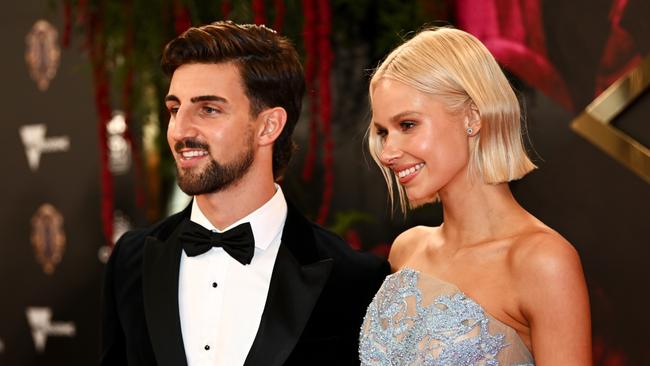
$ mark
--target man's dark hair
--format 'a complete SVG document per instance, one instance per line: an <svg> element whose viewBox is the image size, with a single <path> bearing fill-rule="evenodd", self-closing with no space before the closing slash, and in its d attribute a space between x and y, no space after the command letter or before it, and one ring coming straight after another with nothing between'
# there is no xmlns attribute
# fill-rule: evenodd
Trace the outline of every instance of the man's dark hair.
<svg viewBox="0 0 650 366"><path fill-rule="evenodd" d="M286 110L287 120L283 130L273 145L273 174L276 179L280 177L286 168L295 147L292 134L300 114L305 85L303 70L294 47L288 39L279 35L274 31L263 26L247 24L241 25L228 21L221 21L199 27L192 27L166 45L162 57L162 69L170 77L180 65L195 63L212 63L233 62L238 66L246 94L250 102L251 113L254 118L265 108L281 107Z"/></svg>

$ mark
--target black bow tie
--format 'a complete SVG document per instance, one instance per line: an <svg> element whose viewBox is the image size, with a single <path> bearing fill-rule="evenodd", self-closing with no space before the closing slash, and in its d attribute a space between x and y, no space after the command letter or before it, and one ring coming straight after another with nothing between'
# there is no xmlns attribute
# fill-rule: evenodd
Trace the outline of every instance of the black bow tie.
<svg viewBox="0 0 650 366"><path fill-rule="evenodd" d="M250 223L244 223L224 232L220 233L211 231L196 223L185 219L183 231L180 236L180 239L183 244L183 248L188 256L196 256L204 253L213 247L221 247L232 257L244 265L250 264L254 254L254 238Z"/></svg>

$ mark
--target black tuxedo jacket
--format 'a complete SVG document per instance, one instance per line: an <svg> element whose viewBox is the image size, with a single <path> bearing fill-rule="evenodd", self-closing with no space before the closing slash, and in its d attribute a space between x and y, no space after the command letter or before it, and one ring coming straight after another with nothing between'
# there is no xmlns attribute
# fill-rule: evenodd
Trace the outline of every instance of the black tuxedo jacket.
<svg viewBox="0 0 650 366"><path fill-rule="evenodd" d="M279 250L271 277L269 292L258 331L244 365L358 365L358 338L363 316L368 305L389 271L389 263L374 256L353 251L343 240L304 218L290 203ZM168 218L148 229L128 232L117 243L107 265L104 282L102 316L102 344L101 365L159 365L182 366L187 364L182 338L178 306L178 277L182 247L179 241L180 223L191 214L189 208Z"/></svg>

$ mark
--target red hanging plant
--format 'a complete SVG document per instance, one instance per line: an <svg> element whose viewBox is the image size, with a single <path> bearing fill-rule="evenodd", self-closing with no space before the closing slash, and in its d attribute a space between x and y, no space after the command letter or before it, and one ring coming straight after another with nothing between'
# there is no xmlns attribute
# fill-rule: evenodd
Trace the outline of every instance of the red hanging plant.
<svg viewBox="0 0 650 366"><path fill-rule="evenodd" d="M252 4L251 6L253 14L253 22L256 24L265 24L266 22L265 12L264 5L264 0L252 0Z"/></svg>
<svg viewBox="0 0 650 366"><path fill-rule="evenodd" d="M221 2L221 14L223 18L224 19L228 19L232 10L232 6L231 1L227 0L225 0Z"/></svg>
<svg viewBox="0 0 650 366"><path fill-rule="evenodd" d="M186 7L182 4L181 0L174 0L173 12L174 16L174 26L176 34L180 34L192 26L190 15Z"/></svg>
<svg viewBox="0 0 650 366"><path fill-rule="evenodd" d="M122 105L126 129L123 135L131 150L132 161L134 162L135 182L136 187L135 189L136 203L139 208L144 209L145 205L145 197L142 184L143 178L143 169L141 157L138 145L134 141L132 133L133 129L132 106L134 78L133 54L134 48L134 37L133 0L129 0L124 2L124 11L125 17L128 21L128 27L122 53L125 59L127 72L124 80L122 94Z"/></svg>
<svg viewBox="0 0 650 366"><path fill-rule="evenodd" d="M302 179L306 181L310 181L312 177L316 156L316 151L318 144L318 104L316 101L315 78L315 64L318 57L316 45L316 21L315 0L303 0L303 8L304 22L303 37L306 56L305 59L305 76L307 93L310 101L309 104L310 108L309 115L309 142L307 147L307 151L302 173Z"/></svg>
<svg viewBox="0 0 650 366"><path fill-rule="evenodd" d="M62 46L66 49L69 45L71 36L72 24L72 6L70 0L65 0L63 4L64 18L64 22L62 40Z"/></svg>
<svg viewBox="0 0 650 366"><path fill-rule="evenodd" d="M334 177L333 170L333 142L331 136L331 95L330 76L333 58L330 41L331 25L331 14L328 0L303 0L303 10L305 19L304 26L304 39L306 55L305 75L307 90L310 96L310 132L308 148L304 167L302 173L303 180L309 181L312 177L316 158L316 151L318 144L318 134L319 128L322 135L323 147L324 187L321 203L316 220L319 224L324 224L329 214L333 190Z"/></svg>
<svg viewBox="0 0 650 366"><path fill-rule="evenodd" d="M331 21L331 14L328 0L317 0L318 11L320 15L317 31L319 60L318 77L319 89L320 117L321 127L324 143L323 161L324 171L324 185L322 201L316 221L320 224L324 224L328 216L330 208L333 191L334 178L333 169L333 143L331 133L331 90L330 79L333 57L330 43Z"/></svg>
<svg viewBox="0 0 650 366"><path fill-rule="evenodd" d="M280 33L282 32L282 30L284 23L285 12L286 10L284 0L275 0L274 2L275 12L275 16L274 20L273 29Z"/></svg>
<svg viewBox="0 0 650 366"><path fill-rule="evenodd" d="M101 202L101 215L103 232L108 245L113 246L113 226L114 196L113 181L109 166L107 131L107 125L111 118L110 95L110 86L105 61L105 40L102 36L103 22L97 11L88 13L86 5L79 11L86 11L80 19L88 22L87 27L88 32L86 40L91 62L95 93L95 100L98 116L98 136L100 152Z"/></svg>

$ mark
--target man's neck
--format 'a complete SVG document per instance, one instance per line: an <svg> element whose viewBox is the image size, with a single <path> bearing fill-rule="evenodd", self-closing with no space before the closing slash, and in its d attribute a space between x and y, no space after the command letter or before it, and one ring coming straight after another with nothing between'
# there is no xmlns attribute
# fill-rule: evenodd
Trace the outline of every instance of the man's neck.
<svg viewBox="0 0 650 366"><path fill-rule="evenodd" d="M248 185L241 182L224 190L214 193L199 195L195 196L196 201L201 211L205 216L217 229L222 230L258 209L271 199L275 193L276 189L273 181L269 180L268 182L258 183L253 186Z"/></svg>

